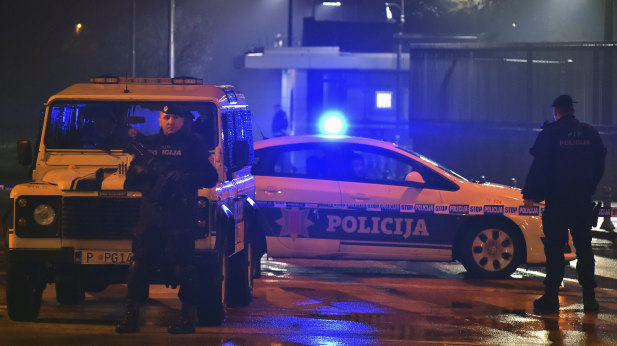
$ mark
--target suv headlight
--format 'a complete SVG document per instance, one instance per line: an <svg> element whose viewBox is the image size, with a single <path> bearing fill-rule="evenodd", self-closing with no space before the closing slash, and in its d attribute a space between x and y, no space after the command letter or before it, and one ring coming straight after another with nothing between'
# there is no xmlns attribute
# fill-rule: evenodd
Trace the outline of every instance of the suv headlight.
<svg viewBox="0 0 617 346"><path fill-rule="evenodd" d="M60 237L60 221L58 218L61 214L61 196L39 195L24 195L16 198L15 205L15 232L18 237L27 238L39 238Z"/></svg>
<svg viewBox="0 0 617 346"><path fill-rule="evenodd" d="M51 224L55 221L56 213L54 209L51 205L47 204L40 204L33 210L33 215L34 221L38 224L42 226L46 226Z"/></svg>

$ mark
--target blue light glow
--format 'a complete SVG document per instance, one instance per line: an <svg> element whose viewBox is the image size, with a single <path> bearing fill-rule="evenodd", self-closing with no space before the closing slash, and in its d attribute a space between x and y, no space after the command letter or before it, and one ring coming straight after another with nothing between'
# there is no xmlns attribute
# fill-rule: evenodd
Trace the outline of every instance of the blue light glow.
<svg viewBox="0 0 617 346"><path fill-rule="evenodd" d="M341 112L337 111L326 111L321 117L319 121L319 129L320 133L328 135L343 135L346 133L348 125L347 121L345 117Z"/></svg>

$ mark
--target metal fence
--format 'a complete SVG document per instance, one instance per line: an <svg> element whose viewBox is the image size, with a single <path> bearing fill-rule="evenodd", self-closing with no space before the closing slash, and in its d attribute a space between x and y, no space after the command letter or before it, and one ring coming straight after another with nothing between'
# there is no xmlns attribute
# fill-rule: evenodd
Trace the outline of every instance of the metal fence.
<svg viewBox="0 0 617 346"><path fill-rule="evenodd" d="M410 92L410 121L425 120L464 122L536 124L542 122L551 116L551 102L558 94L571 94L579 103L575 110L579 119L597 125L611 126L617 124L617 101L613 96L613 90L617 90L617 79L614 74L617 63L616 43L588 43L513 44L493 45L455 43L429 44L411 44L409 84Z"/></svg>
<svg viewBox="0 0 617 346"><path fill-rule="evenodd" d="M600 187L607 185L617 192L617 172L610 168L617 166L617 101L613 94L617 88L615 75L617 63L616 44L590 43L566 43L490 45L455 43L431 44L410 44L409 97L409 133L415 149L470 177L486 176L488 180L508 184L514 178L521 187L524 182L531 159L528 151L537 135L539 124L552 119L552 100L560 94L570 94L579 103L575 105L577 118L592 124L600 131L608 150L606 171Z"/></svg>

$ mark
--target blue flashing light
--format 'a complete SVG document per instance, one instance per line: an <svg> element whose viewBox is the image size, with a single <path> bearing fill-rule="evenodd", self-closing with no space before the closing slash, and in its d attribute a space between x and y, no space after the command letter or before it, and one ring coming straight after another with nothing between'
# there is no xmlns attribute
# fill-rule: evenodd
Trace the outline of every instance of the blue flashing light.
<svg viewBox="0 0 617 346"><path fill-rule="evenodd" d="M320 133L328 135L343 135L346 133L348 125L347 121L345 117L341 112L337 111L326 111L321 117L319 121L319 129Z"/></svg>

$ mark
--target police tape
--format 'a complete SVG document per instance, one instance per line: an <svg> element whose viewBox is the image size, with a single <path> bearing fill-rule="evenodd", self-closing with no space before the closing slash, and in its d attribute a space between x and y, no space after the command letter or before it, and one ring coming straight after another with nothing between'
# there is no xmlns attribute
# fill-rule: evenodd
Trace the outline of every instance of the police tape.
<svg viewBox="0 0 617 346"><path fill-rule="evenodd" d="M540 216L544 211L544 206L534 206L530 208L523 206L487 205L449 204L352 204L318 203L283 202L263 201L257 201L258 207L275 208L295 208L334 209L355 210L385 212L417 213L434 214L465 215L508 215L531 216ZM611 208L607 207L599 209L599 217L617 217L617 208Z"/></svg>

